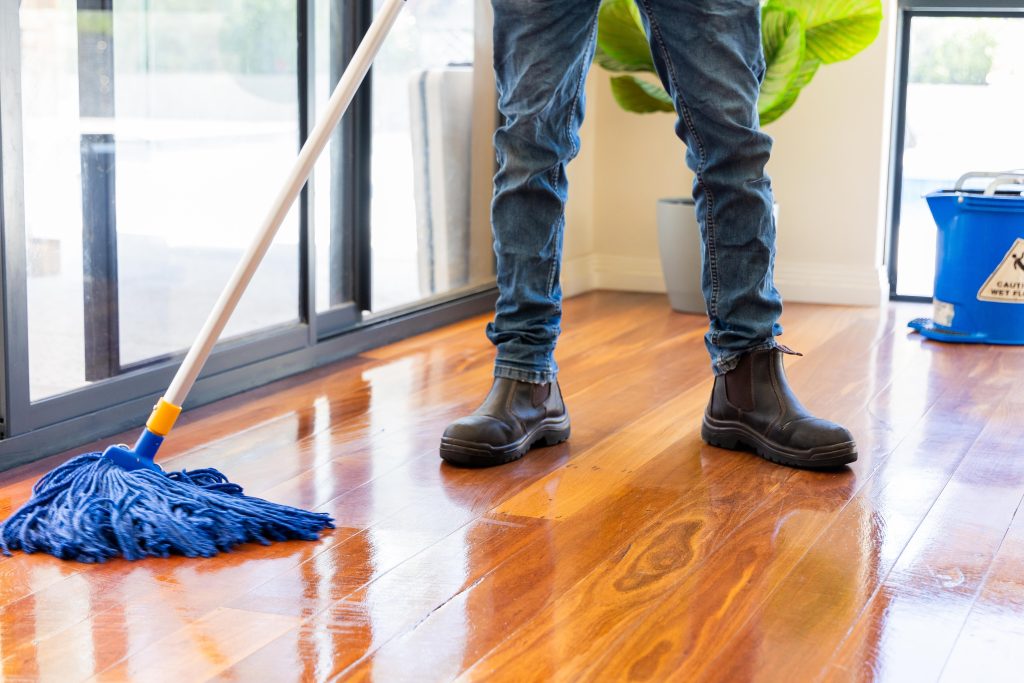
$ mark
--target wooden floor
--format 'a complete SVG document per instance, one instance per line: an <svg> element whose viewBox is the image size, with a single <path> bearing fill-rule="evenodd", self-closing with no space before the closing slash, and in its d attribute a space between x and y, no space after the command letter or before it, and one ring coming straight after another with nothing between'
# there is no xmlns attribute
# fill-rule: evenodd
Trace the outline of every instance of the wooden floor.
<svg viewBox="0 0 1024 683"><path fill-rule="evenodd" d="M567 302L559 359L563 389L573 421L572 440L501 468L465 471L442 464L437 455L438 437L448 422L474 408L488 387L493 351L484 337L482 317L359 356L349 361L188 413L163 449L165 467L217 466L258 496L333 513L339 528L317 542L248 547L216 558L80 565L24 554L0 560L0 655L4 680L358 680L399 681L470 680L967 681L1022 680L1024 666L1024 424L1024 349L928 343L904 328L923 306L876 309L789 305L783 342L807 355L786 358L792 384L807 405L853 430L862 455L852 468L826 473L802 472L701 444L698 425L711 386L700 317L671 313L662 296L595 292ZM0 475L0 515L25 500L32 482L60 458Z"/></svg>

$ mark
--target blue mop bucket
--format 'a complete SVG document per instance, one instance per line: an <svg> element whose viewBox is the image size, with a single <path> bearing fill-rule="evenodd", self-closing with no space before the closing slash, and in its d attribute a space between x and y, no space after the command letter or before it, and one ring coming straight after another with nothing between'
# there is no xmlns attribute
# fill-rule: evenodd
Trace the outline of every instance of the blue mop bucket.
<svg viewBox="0 0 1024 683"><path fill-rule="evenodd" d="M1004 344L1024 344L1024 194L1020 190L1004 191L998 188L1010 185L1024 185L1024 172L972 172L960 177L953 190L929 193L926 198L938 228L933 318L918 318L908 324L927 338L948 342ZM992 179L983 191L963 189L965 182L973 178Z"/></svg>

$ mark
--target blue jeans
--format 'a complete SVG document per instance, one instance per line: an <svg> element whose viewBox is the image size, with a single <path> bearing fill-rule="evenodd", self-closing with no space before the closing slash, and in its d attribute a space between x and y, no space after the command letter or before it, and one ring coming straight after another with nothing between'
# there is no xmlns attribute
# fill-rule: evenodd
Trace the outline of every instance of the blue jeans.
<svg viewBox="0 0 1024 683"><path fill-rule="evenodd" d="M765 66L760 37L760 5L758 0L638 0L658 74L674 101L678 116L675 132L686 145L686 162L695 175L693 192L704 248L702 287L710 324L705 340L715 375L730 371L744 352L775 347L783 302L773 283L775 232L771 183L764 171L773 141L759 129L756 101ZM568 195L566 167L579 151L578 131L585 112L584 82L594 53L600 0L494 0L494 54L499 109L505 120L494 137L499 169L495 179L492 215L499 293L494 321L487 326L487 336L497 347L495 376L537 383L553 382L558 369L552 355L560 332L561 312L560 272L565 205Z"/></svg>

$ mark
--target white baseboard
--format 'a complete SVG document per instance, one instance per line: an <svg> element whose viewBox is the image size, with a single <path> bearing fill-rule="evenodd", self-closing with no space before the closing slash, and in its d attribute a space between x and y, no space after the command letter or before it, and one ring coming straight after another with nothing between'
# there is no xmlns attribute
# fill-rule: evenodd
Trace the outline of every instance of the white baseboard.
<svg viewBox="0 0 1024 683"><path fill-rule="evenodd" d="M597 289L594 263L597 257L594 253L583 256L563 260L560 277L560 283L562 288L563 296L568 297Z"/></svg>
<svg viewBox="0 0 1024 683"><path fill-rule="evenodd" d="M785 301L834 304L878 306L888 294L886 278L881 268L833 264L816 264L793 262L777 262L775 272L775 282ZM665 287L659 258L617 256L605 254L590 254L566 260L563 264L561 281L564 295L571 296L595 289L650 292L665 292Z"/></svg>
<svg viewBox="0 0 1024 683"><path fill-rule="evenodd" d="M882 268L874 266L855 266L836 264L777 262L775 270L775 282L785 301L817 303L874 306L881 305L888 295L888 280Z"/></svg>
<svg viewBox="0 0 1024 683"><path fill-rule="evenodd" d="M590 254L585 256L566 260L563 264L561 281L564 295L569 296L595 289L648 292L666 292L660 260L641 257L627 257L604 254Z"/></svg>

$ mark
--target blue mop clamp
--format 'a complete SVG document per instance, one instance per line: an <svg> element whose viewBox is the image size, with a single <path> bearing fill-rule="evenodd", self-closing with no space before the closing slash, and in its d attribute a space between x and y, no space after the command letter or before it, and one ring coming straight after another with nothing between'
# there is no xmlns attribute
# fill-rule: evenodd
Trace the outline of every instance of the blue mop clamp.
<svg viewBox="0 0 1024 683"><path fill-rule="evenodd" d="M155 462L155 456L164 439L173 427L182 410L181 406L176 405L166 398L161 398L154 407L143 431L132 448L122 444L109 446L102 455L127 470L133 470L145 468L158 472L164 472Z"/></svg>
<svg viewBox="0 0 1024 683"><path fill-rule="evenodd" d="M148 429L144 429L134 446L130 448L123 444L108 446L103 452L103 457L107 458L126 470L132 470L147 468L159 472L164 471L154 461L157 452L165 437L153 433Z"/></svg>

